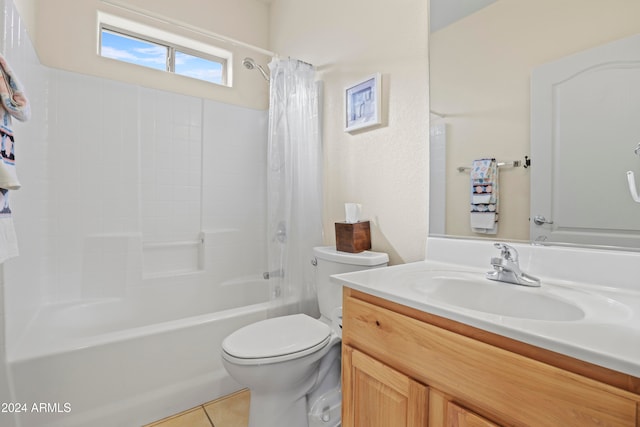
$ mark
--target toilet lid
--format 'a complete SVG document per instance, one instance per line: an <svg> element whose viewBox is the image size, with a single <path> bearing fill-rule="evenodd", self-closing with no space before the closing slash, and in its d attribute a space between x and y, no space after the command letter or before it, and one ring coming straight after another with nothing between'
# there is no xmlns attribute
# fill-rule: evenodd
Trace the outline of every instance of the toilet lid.
<svg viewBox="0 0 640 427"><path fill-rule="evenodd" d="M232 356L239 358L266 358L280 356L303 351L315 346L328 339L331 332L329 326L305 314L297 314L273 318L254 323L239 329L225 338L222 344L223 350Z"/></svg>

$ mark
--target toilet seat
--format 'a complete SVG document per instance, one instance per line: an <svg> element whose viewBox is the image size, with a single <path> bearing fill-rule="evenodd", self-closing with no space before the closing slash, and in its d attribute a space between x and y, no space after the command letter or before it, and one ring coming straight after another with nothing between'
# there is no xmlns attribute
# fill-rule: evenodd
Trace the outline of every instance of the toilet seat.
<svg viewBox="0 0 640 427"><path fill-rule="evenodd" d="M238 364L249 365L276 363L299 358L314 353L327 345L331 339L331 329L327 324L304 314L296 314L268 319L251 324L239 329L227 337L222 344L224 358L230 362Z"/></svg>

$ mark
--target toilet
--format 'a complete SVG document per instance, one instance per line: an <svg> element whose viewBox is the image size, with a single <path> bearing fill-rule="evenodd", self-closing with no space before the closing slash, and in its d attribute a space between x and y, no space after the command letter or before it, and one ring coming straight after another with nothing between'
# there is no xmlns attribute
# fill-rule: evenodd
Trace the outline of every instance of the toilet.
<svg viewBox="0 0 640 427"><path fill-rule="evenodd" d="M239 329L225 338L222 344L222 357L224 366L232 378L249 389L251 394L249 427L335 427L340 425L341 397L341 368L342 286L331 281L330 275L386 266L388 262L388 254L369 251L357 253L338 252L334 246L313 248L317 294L321 317L316 319L304 314L297 314L272 318L254 323Z"/></svg>

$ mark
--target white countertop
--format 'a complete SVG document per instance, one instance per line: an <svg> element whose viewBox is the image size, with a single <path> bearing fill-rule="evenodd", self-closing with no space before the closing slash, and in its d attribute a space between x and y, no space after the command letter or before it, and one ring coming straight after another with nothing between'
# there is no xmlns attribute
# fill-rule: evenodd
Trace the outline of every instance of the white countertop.
<svg viewBox="0 0 640 427"><path fill-rule="evenodd" d="M333 276L332 279L345 286L419 310L453 320L536 346L563 354L640 378L640 290L627 287L613 287L608 283L588 283L583 280L576 282L570 280L546 277L536 273L542 280L541 288L525 288L520 286L489 281L483 277L489 269L430 260ZM543 320L515 317L464 308L432 298L429 293L422 291L435 276L444 272L452 272L476 280L486 280L498 286L517 287L533 296L557 295L568 301L575 302L583 311L581 318L573 320Z"/></svg>

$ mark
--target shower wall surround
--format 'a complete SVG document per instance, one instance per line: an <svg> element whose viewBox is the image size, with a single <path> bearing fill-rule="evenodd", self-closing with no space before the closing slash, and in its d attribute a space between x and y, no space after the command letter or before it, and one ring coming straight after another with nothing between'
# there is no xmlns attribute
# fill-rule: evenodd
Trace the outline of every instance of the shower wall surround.
<svg viewBox="0 0 640 427"><path fill-rule="evenodd" d="M19 244L20 256L7 261L4 266L4 323L0 329L0 333L6 334L4 353L17 338L15 331L24 327L45 300L44 291L52 277L45 272L55 269L49 246L55 221L49 214L50 204L53 195L48 188L48 138L49 118L48 113L49 71L41 66L16 8L11 0L0 0L2 32L0 32L2 52L26 88L32 111L32 118L27 122L13 121L16 138L16 162L22 188L11 195L12 210Z"/></svg>
<svg viewBox="0 0 640 427"><path fill-rule="evenodd" d="M18 341L29 320L41 305L96 297L116 297L126 292L127 287L143 285L143 278L201 270L206 266L212 281L219 281L249 273L260 273L264 267L265 195L267 112L44 67L40 64L12 1L0 0L4 13L3 52L25 85L32 105L33 117L29 122L17 125L19 172L23 187L11 197L21 254L4 265L8 356L11 360L11 346Z"/></svg>
<svg viewBox="0 0 640 427"><path fill-rule="evenodd" d="M47 235L47 204L48 194L43 185L46 181L46 144L47 122L46 107L48 83L48 73L40 64L13 2L9 0L0 0L0 26L0 45L3 54L23 83L28 86L28 93L32 111L32 118L28 123L14 122L17 145L17 166L22 188L12 193L12 209L14 213L14 223L19 234L19 245L22 256L10 260L0 268L0 317L0 363L0 401L5 402L11 401L8 372L5 357L12 338L9 329L16 325L25 325L43 301L42 290L45 283L43 272L49 262L47 248L43 237ZM2 418L2 423L8 427L16 426L14 417L10 415ZM33 220L23 221L22 212L27 212ZM21 271L21 279L18 281L14 272ZM30 168L22 165L27 162L31 163Z"/></svg>

